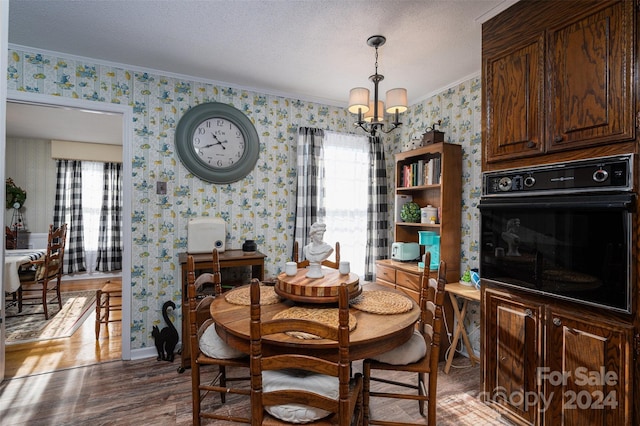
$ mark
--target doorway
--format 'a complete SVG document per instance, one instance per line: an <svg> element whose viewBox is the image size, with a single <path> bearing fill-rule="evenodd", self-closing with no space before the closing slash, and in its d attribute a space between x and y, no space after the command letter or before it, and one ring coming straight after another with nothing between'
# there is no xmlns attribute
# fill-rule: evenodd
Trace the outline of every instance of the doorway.
<svg viewBox="0 0 640 426"><path fill-rule="evenodd" d="M95 102L26 93L18 92L7 94L7 108L11 102L21 106L42 107L54 111L56 115L64 115L64 119L56 119L57 126L69 128L73 117L79 113L83 113L85 117L98 118L102 116L117 117L120 123L121 133L120 138L122 145L123 175L123 271L131 271L131 190L132 186L131 159L131 125L133 117L132 109L128 106L111 104L101 104ZM131 312L131 292L130 275L126 274L122 276L123 293L122 300L123 307L122 316L122 324L130 324ZM130 327L122 327L121 336L117 346L121 347L121 353L119 359L131 359L130 338ZM0 362L4 362L5 346L4 337L0 342ZM56 139L67 140L71 138L54 135L43 137L45 139ZM108 359L101 359L100 351L95 350L95 362L101 362ZM30 121L33 127L44 119L40 117ZM90 125L94 134L104 132L96 132L96 125ZM11 119L8 112L7 120ZM84 125L88 120L83 120ZM91 345L91 350L96 349ZM7 221L3 216L3 222ZM55 126L49 128L54 130Z"/></svg>

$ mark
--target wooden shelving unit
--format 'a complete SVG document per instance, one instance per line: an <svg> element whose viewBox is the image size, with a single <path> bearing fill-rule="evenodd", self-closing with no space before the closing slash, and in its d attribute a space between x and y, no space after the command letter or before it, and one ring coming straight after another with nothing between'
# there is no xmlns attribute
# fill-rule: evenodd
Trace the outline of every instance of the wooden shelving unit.
<svg viewBox="0 0 640 426"><path fill-rule="evenodd" d="M440 235L440 257L447 263L447 282L457 282L460 277L461 217L462 167L462 154L460 145L449 143L436 143L412 150L396 154L395 159L395 195L409 195L421 208L430 205L439 209L439 219L437 224L423 223L411 223L395 221L395 242L418 242L418 231L432 231ZM417 162L421 160L425 161L439 158L440 166L440 174L439 183L413 186L402 186L403 180L402 171L403 167Z"/></svg>

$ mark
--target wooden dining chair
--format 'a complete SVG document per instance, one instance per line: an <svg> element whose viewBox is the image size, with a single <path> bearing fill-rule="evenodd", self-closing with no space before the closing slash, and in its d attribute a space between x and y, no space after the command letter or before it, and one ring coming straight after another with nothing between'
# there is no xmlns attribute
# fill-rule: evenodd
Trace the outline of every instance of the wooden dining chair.
<svg viewBox="0 0 640 426"><path fill-rule="evenodd" d="M49 303L56 302L61 310L61 301L60 286L63 268L67 224L64 224L54 230L53 225L49 226L48 238L46 251L43 257L31 262L36 267L27 270L19 272L20 286L18 289L18 311L22 312L23 305L38 305L42 303L45 319L49 320L49 314L48 307ZM48 293L54 293L55 297L49 301Z"/></svg>
<svg viewBox="0 0 640 426"><path fill-rule="evenodd" d="M340 257L340 246L339 242L336 242L334 252L335 258L335 262L328 259L324 260L321 264L330 268L339 269ZM305 268L310 265L308 260L300 260L299 251L299 246L297 241L294 241L293 254L292 261L296 262L298 268Z"/></svg>
<svg viewBox="0 0 640 426"><path fill-rule="evenodd" d="M217 335L210 311L210 305L214 298L222 295L219 255L217 249L213 249L212 255L213 261L212 273L205 273L195 277L195 264L193 256L189 255L187 259L187 289L189 308L189 339L191 351L192 404L193 410L193 425L199 426L202 418L247 423L251 423L249 418L225 413L203 410L203 399L210 394L220 393L221 403L225 403L227 394L251 395L249 387L229 387L228 382L242 381L249 382L248 370L241 376L227 377L227 368L249 369L249 359L247 354L232 348ZM206 383L202 383L205 374L209 373L207 368L203 370L203 366L217 366L218 371L214 378ZM205 284L213 284L214 296L209 295L202 297L200 291Z"/></svg>
<svg viewBox="0 0 640 426"><path fill-rule="evenodd" d="M251 321L250 325L251 367L251 401L252 425L289 425L293 423L307 423L311 425L337 425L344 426L361 424L363 416L362 403L362 374L358 373L350 379L349 342L349 303L347 286L342 284L339 289L339 328L323 323L306 319L285 319L265 320L261 319L260 291L258 279L251 282ZM335 341L336 358L331 360L316 357L311 353L305 355L288 353L275 354L267 356L263 353L262 339L274 334L292 332L304 333Z"/></svg>
<svg viewBox="0 0 640 426"><path fill-rule="evenodd" d="M427 402L427 425L435 425L436 417L436 394L441 331L442 327L443 305L445 299L446 267L445 261L440 261L437 280L429 277L429 268L425 268L421 278L421 286L420 301L421 315L417 324L417 328L410 340L404 344L372 359L366 359L363 363L364 385L363 395L364 415L365 424L381 424L397 426L416 424L400 421L384 421L372 419L370 407L370 397L418 400L420 414L424 416L424 403ZM417 384L372 376L373 370L399 371L417 373ZM395 393L391 391L377 392L371 391L371 380L391 385L390 389L399 389ZM401 388L417 389L417 393L400 392ZM429 264L429 260L425 258L425 265ZM426 379L428 374L428 386Z"/></svg>
<svg viewBox="0 0 640 426"><path fill-rule="evenodd" d="M9 250L18 248L17 247L17 230L13 230L9 227L5 225L5 249Z"/></svg>

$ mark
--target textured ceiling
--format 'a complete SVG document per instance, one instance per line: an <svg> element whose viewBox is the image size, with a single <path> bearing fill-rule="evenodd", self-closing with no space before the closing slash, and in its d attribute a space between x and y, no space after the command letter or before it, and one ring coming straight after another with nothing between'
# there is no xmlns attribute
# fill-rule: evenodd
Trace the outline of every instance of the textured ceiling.
<svg viewBox="0 0 640 426"><path fill-rule="evenodd" d="M137 0L133 1L113 0L76 1L72 0L9 0L9 43L32 47L215 81L227 85L346 107L349 89L356 86L373 87L368 78L374 71L374 49L365 44L369 36L379 33L387 37L387 43L379 49L379 72L386 77L380 86L381 94L393 87L407 87L411 105L450 85L481 72L481 23L512 4L514 0L251 0Z"/></svg>

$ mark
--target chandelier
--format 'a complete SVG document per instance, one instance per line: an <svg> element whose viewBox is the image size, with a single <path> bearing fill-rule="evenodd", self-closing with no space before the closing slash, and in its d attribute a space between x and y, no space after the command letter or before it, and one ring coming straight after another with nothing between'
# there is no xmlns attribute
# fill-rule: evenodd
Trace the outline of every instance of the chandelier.
<svg viewBox="0 0 640 426"><path fill-rule="evenodd" d="M375 35L367 38L367 44L375 49L375 73L368 78L374 83L374 96L373 101L370 100L369 93L369 89L362 87L353 88L350 92L348 109L351 113L359 115L354 125L360 128L374 137L378 131L389 133L398 127L402 124L399 120L399 114L407 110L407 91L403 88L394 88L386 92L386 112L393 115L393 121L390 128L385 131L383 121L385 108L384 103L378 99L378 84L384 79L384 75L378 74L378 48L386 43L386 38L381 35Z"/></svg>

